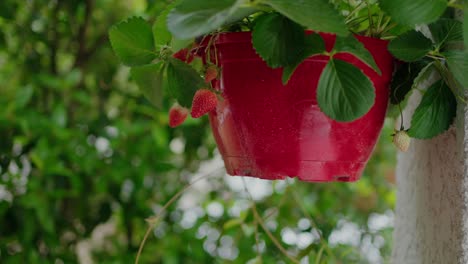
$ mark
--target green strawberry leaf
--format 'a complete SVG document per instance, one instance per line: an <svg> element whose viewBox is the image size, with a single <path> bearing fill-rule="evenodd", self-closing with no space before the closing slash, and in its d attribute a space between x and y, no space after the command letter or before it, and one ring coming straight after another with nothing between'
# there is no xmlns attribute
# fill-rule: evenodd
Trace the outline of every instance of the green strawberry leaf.
<svg viewBox="0 0 468 264"><path fill-rule="evenodd" d="M276 68L281 67L295 63L301 55L301 50L297 48L305 42L305 34L303 28L299 25L285 17L277 13L269 13L263 15L257 19L252 35L252 42L256 51L271 68Z"/></svg>
<svg viewBox="0 0 468 264"><path fill-rule="evenodd" d="M325 46L324 40L322 38L319 34L314 33L305 36L304 45L300 48L298 47L301 52L300 55L296 61L288 65L283 68L282 79L283 84L286 85L296 69L304 60L314 55L321 54L326 51Z"/></svg>
<svg viewBox="0 0 468 264"><path fill-rule="evenodd" d="M172 35L169 31L167 27L167 19L169 12L173 9L177 2L175 2L166 7L166 9L161 13L160 13L153 24L152 28L153 36L156 47L160 49L162 46L169 45L171 41L172 37Z"/></svg>
<svg viewBox="0 0 468 264"><path fill-rule="evenodd" d="M421 24L430 23L437 20L444 12L447 6L447 0L379 0L380 7L391 16L394 21L401 24L412 26Z"/></svg>
<svg viewBox="0 0 468 264"><path fill-rule="evenodd" d="M280 13L294 21L310 29L318 31L336 33L337 35L346 36L349 32L345 24L344 19L336 9L330 4L328 0L304 0L300 1L282 0L263 0L262 3L268 4Z"/></svg>
<svg viewBox="0 0 468 264"><path fill-rule="evenodd" d="M416 109L411 122L411 127L408 133L411 137L422 139L428 139L436 136L447 130L453 122L456 114L456 100L454 95L444 81L440 80L429 87L424 95L420 104Z"/></svg>
<svg viewBox="0 0 468 264"><path fill-rule="evenodd" d="M424 36L422 33L412 30L402 35L391 41L388 47L389 51L397 58L404 61L409 62L415 61L420 59L424 57L433 48L432 41Z"/></svg>
<svg viewBox="0 0 468 264"><path fill-rule="evenodd" d="M208 33L218 28L224 24L235 14L242 2L237 0L183 0L168 14L168 26L169 30L176 38L183 39L188 39L200 36Z"/></svg>
<svg viewBox="0 0 468 264"><path fill-rule="evenodd" d="M452 50L443 53L444 56L448 65L448 68L455 78L461 85L464 89L468 89L468 53L465 51Z"/></svg>
<svg viewBox="0 0 468 264"><path fill-rule="evenodd" d="M372 83L364 73L353 65L341 60L331 59L327 64L319 80L317 91L317 100L321 111L331 118L335 120L344 122L356 120L366 114L370 109L374 103L375 97L375 91Z"/></svg>
<svg viewBox="0 0 468 264"><path fill-rule="evenodd" d="M172 50L176 52L184 48L190 48L192 43L194 42L194 39L182 39L172 38L171 44Z"/></svg>
<svg viewBox="0 0 468 264"><path fill-rule="evenodd" d="M197 90L203 88L205 85L204 81L198 73L191 66L184 63L177 59L169 58L166 70L167 78L165 84L165 88L168 93L179 102L179 104L185 107L190 108L192 101L194 95Z"/></svg>
<svg viewBox="0 0 468 264"><path fill-rule="evenodd" d="M381 76L381 71L374 59L371 53L366 49L362 43L357 40L354 36L350 35L346 37L337 36L334 48L334 50L338 53L342 52L346 53L350 53L355 56L363 62L373 69Z"/></svg>
<svg viewBox="0 0 468 264"><path fill-rule="evenodd" d="M128 66L135 66L144 65L149 63L156 58L156 54L154 51L154 41L151 27L143 18L137 17L132 17L115 25L110 29L109 34L110 42L114 51L121 61Z"/></svg>
<svg viewBox="0 0 468 264"><path fill-rule="evenodd" d="M463 27L461 22L453 19L439 19L439 20L429 25L429 27L432 37L435 42L436 46L440 48L444 46L446 43L455 42L463 42Z"/></svg>
<svg viewBox="0 0 468 264"><path fill-rule="evenodd" d="M131 67L131 75L134 80L137 84L140 90L143 94L156 108L161 109L163 104L163 84L165 65L161 60L159 63L141 66Z"/></svg>

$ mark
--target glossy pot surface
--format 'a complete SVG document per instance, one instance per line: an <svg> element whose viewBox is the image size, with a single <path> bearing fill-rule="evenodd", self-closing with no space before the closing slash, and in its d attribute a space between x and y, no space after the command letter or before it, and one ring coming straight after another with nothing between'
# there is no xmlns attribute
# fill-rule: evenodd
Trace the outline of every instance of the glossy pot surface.
<svg viewBox="0 0 468 264"><path fill-rule="evenodd" d="M216 50L211 48L212 59L217 51L217 63L222 69L222 75L215 88L220 90L224 99L219 102L217 109L210 114L210 120L213 132L228 173L232 175L250 176L265 179L283 179L287 177L296 177L303 181L319 182L336 181L355 181L359 178L375 146L384 122L389 93L388 88L393 69L393 59L387 50L387 41L359 36L355 36L371 53L382 72L381 76L350 54L341 54L336 57L356 65L370 78L374 85L376 94L375 103L368 113L356 121L343 123L332 120L323 114L317 105L316 92L318 80L328 60L326 56L317 56L308 59L299 66L287 85L283 86L281 80L282 70L269 68L254 51L251 44L251 34L246 32L220 34L215 41ZM328 51L334 46L335 36L328 34L320 34L324 37Z"/></svg>

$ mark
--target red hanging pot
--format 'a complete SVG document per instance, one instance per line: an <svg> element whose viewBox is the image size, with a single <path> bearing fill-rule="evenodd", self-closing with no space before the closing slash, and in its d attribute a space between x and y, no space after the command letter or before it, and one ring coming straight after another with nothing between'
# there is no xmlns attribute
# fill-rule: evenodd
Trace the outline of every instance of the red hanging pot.
<svg viewBox="0 0 468 264"><path fill-rule="evenodd" d="M221 91L224 99L219 102L217 109L210 114L211 127L227 171L231 175L240 175L272 180L288 177L296 177L302 181L317 182L340 181L354 181L358 180L374 148L384 122L389 93L388 88L393 69L393 60L387 49L387 41L359 36L355 36L371 53L382 72L381 76L350 54L341 54L335 56L360 68L373 82L376 95L374 105L366 115L355 121L346 123L334 121L321 112L317 104L316 91L319 78L329 58L323 56L317 56L308 59L299 66L287 85L283 86L281 79L282 69L270 69L255 52L252 46L250 32L221 33L215 40L215 48L210 49L217 52L217 65L222 68L222 76L215 88ZM332 49L335 39L334 35L322 34L328 50Z"/></svg>

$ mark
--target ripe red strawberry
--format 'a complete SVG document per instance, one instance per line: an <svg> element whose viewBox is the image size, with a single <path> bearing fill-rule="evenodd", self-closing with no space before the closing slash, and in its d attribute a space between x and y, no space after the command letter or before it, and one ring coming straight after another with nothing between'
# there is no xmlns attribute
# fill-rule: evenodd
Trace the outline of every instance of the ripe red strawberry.
<svg viewBox="0 0 468 264"><path fill-rule="evenodd" d="M199 89L195 94L193 99L192 104L191 116L194 118L198 118L211 111L215 109L217 105L217 98L216 94L211 91L207 89Z"/></svg>
<svg viewBox="0 0 468 264"><path fill-rule="evenodd" d="M183 49L182 49L172 55L175 58L187 63L191 63L193 61L194 57L193 53L188 50L190 49L185 48Z"/></svg>
<svg viewBox="0 0 468 264"><path fill-rule="evenodd" d="M205 82L208 83L209 83L214 80L218 77L218 70L216 66L214 65L212 65L208 67L205 73Z"/></svg>
<svg viewBox="0 0 468 264"><path fill-rule="evenodd" d="M407 133L406 131L402 130L401 131L397 131L393 136L393 142L394 144L400 151L405 152L409 149L411 139Z"/></svg>
<svg viewBox="0 0 468 264"><path fill-rule="evenodd" d="M169 126L173 128L178 126L182 124L184 122L188 115L188 109L177 104L174 104L171 108L169 112Z"/></svg>

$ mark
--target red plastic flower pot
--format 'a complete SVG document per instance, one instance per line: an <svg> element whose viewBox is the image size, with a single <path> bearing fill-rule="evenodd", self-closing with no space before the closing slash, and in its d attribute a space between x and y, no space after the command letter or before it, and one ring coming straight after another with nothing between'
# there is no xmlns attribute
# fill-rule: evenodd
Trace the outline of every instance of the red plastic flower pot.
<svg viewBox="0 0 468 264"><path fill-rule="evenodd" d="M215 41L217 60L218 66L222 68L222 76L215 88L221 91L224 99L219 102L216 111L209 114L213 133L227 170L230 175L250 176L270 180L296 177L302 181L317 182L340 181L354 181L358 180L375 146L384 122L389 94L388 88L393 69L393 59L387 50L387 41L359 36L355 36L371 53L382 72L381 77L369 67L350 54L340 54L335 57L346 61L360 68L373 82L376 95L375 104L365 116L353 122L338 122L331 119L321 112L317 104L316 91L319 77L329 59L324 56L316 56L308 59L300 65L286 86L281 82L282 70L269 68L254 51L251 42L251 34L246 32L220 34ZM335 36L323 33L328 51L334 46Z"/></svg>

